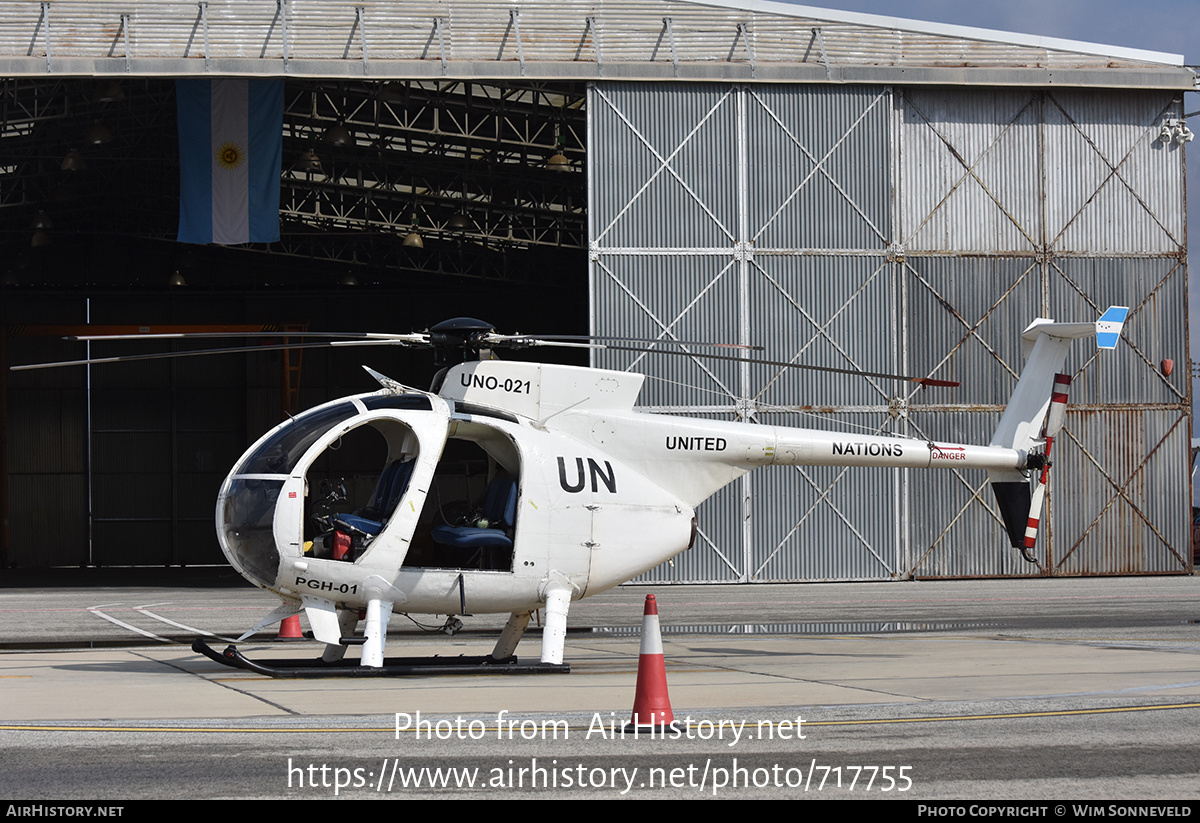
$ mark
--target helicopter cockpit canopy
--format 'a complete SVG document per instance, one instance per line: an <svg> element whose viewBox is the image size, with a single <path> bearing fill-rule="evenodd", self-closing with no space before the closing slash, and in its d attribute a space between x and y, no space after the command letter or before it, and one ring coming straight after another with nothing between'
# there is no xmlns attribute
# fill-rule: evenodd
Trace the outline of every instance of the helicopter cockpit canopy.
<svg viewBox="0 0 1200 823"><path fill-rule="evenodd" d="M356 529L374 539L382 530L410 533L424 501L415 499L428 484L448 433L449 406L439 398L427 395L398 395L386 392L341 399L312 409L285 422L261 438L237 463L226 480L217 503L218 536L230 563L264 587L275 587L282 558L300 559L320 539L310 522L314 519L308 477L310 469L326 451L335 452L346 442L365 435L382 440L386 455L373 497L357 513L324 511L315 519L345 517L342 527ZM324 480L318 497L326 501L340 499ZM392 516L402 499L410 502L411 517ZM424 475L423 482L413 483L416 475Z"/></svg>

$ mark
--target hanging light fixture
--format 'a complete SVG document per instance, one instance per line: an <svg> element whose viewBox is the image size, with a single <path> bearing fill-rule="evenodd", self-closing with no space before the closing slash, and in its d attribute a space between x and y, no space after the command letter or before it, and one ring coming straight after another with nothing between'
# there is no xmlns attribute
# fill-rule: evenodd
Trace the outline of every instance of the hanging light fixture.
<svg viewBox="0 0 1200 823"><path fill-rule="evenodd" d="M343 121L338 120L336 124L328 128L325 132L322 139L325 142L336 147L344 147L353 144L354 138L349 129L344 125Z"/></svg>
<svg viewBox="0 0 1200 823"><path fill-rule="evenodd" d="M308 173L319 174L324 174L323 168L320 160L314 149L310 148L299 157L294 166L295 170Z"/></svg>
<svg viewBox="0 0 1200 823"><path fill-rule="evenodd" d="M378 89L378 99L383 102L399 103L406 102L408 95L406 84L396 81L390 81L381 85Z"/></svg>
<svg viewBox="0 0 1200 823"><path fill-rule="evenodd" d="M468 181L470 177L470 148L463 152L463 159L461 205L448 221L446 226L447 230L458 233L465 232L473 228L472 222L465 214L466 205L469 201L468 196Z"/></svg>
<svg viewBox="0 0 1200 823"><path fill-rule="evenodd" d="M405 237L402 243L403 247L418 249L424 249L423 240L419 232L419 219L415 212L413 213L411 230Z"/></svg>
<svg viewBox="0 0 1200 823"><path fill-rule="evenodd" d="M95 102L117 102L125 99L125 95L121 83L114 79L110 79L98 85L91 98Z"/></svg>
<svg viewBox="0 0 1200 823"><path fill-rule="evenodd" d="M60 167L62 171L69 172L74 172L83 170L87 168L87 162L77 149L72 148L63 159Z"/></svg>
<svg viewBox="0 0 1200 823"><path fill-rule="evenodd" d="M551 170L560 171L569 171L571 168L571 161L564 155L565 140L561 134L557 136L556 145L556 152L547 161L547 168Z"/></svg>
<svg viewBox="0 0 1200 823"><path fill-rule="evenodd" d="M38 213L31 222L31 228L34 230L31 238L31 248L37 248L44 247L52 244L50 232L53 228L53 221L43 210L39 210Z"/></svg>
<svg viewBox="0 0 1200 823"><path fill-rule="evenodd" d="M103 145L112 141L113 135L111 131L101 120L97 119L92 122L85 136L84 141L86 145Z"/></svg>

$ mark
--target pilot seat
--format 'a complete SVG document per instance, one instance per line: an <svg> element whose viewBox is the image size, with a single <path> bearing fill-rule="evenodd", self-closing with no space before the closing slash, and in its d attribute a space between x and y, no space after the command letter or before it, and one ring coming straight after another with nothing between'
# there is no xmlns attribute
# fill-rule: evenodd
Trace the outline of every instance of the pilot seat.
<svg viewBox="0 0 1200 823"><path fill-rule="evenodd" d="M335 559L352 560L383 528L403 496L413 472L415 461L398 459L388 465L381 474L369 505L352 514L342 514L337 516L334 522L338 530L349 534L352 538L352 547L348 556L339 557L335 553Z"/></svg>
<svg viewBox="0 0 1200 823"><path fill-rule="evenodd" d="M505 472L500 472L489 483L479 512L462 525L440 525L432 528L432 538L442 551L456 556L462 561L453 565L463 568L478 568L488 570L507 570L511 567L518 487L516 478Z"/></svg>

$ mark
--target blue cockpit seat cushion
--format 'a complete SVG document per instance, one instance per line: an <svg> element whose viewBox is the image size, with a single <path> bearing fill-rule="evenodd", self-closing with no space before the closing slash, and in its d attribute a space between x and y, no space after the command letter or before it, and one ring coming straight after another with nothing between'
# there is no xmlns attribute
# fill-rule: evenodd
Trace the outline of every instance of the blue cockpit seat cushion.
<svg viewBox="0 0 1200 823"><path fill-rule="evenodd" d="M496 548L511 549L513 544L510 534L515 525L518 488L517 479L506 473L500 473L491 481L486 491L480 519L488 521L489 527L467 525L461 526L439 525L432 530L432 537L437 544L464 549Z"/></svg>
<svg viewBox="0 0 1200 823"><path fill-rule="evenodd" d="M518 489L515 478L507 474L498 474L489 485L483 508L483 517L492 522L501 524L502 528L511 529L515 524L517 495Z"/></svg>
<svg viewBox="0 0 1200 823"><path fill-rule="evenodd" d="M496 548L505 549L511 549L513 545L512 539L503 531L499 529L462 526L456 527L441 525L432 529L432 537L437 544L451 547L471 550Z"/></svg>
<svg viewBox="0 0 1200 823"><path fill-rule="evenodd" d="M335 520L335 525L340 527L345 526L352 532L356 531L367 536L373 537L381 531L384 524L379 521L369 519L358 515L350 514L341 514Z"/></svg>
<svg viewBox="0 0 1200 823"><path fill-rule="evenodd" d="M369 519L388 520L406 490L415 466L415 460L394 460L385 467L378 481L370 504L357 512L358 515Z"/></svg>

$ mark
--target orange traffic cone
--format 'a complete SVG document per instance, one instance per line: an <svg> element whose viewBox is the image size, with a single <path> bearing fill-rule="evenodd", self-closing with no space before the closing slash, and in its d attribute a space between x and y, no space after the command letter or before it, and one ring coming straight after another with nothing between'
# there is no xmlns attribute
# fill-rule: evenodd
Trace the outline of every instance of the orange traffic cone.
<svg viewBox="0 0 1200 823"><path fill-rule="evenodd" d="M301 640L305 639L302 632L299 615L295 614L282 620L280 624L277 640L286 641Z"/></svg>
<svg viewBox="0 0 1200 823"><path fill-rule="evenodd" d="M669 699L656 599L653 594L646 596L644 612L636 690L632 718L625 731L631 731L635 728L661 728L675 722Z"/></svg>

